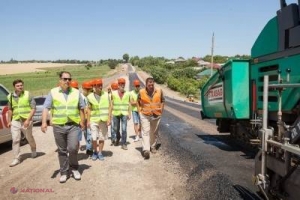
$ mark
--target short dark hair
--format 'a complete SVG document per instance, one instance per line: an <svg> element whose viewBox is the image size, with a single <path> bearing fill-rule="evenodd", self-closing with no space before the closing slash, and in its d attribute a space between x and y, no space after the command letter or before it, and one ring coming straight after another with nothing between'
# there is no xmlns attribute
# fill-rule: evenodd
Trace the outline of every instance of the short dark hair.
<svg viewBox="0 0 300 200"><path fill-rule="evenodd" d="M145 82L146 82L146 86L147 85L149 81L154 81L154 78L152 77L148 77Z"/></svg>
<svg viewBox="0 0 300 200"><path fill-rule="evenodd" d="M13 81L13 86L14 86L19 83L20 83L24 84L23 80L19 79L17 79Z"/></svg>
<svg viewBox="0 0 300 200"><path fill-rule="evenodd" d="M59 78L62 78L62 75L65 73L69 74L71 78L71 73L67 71L61 71L59 74Z"/></svg>

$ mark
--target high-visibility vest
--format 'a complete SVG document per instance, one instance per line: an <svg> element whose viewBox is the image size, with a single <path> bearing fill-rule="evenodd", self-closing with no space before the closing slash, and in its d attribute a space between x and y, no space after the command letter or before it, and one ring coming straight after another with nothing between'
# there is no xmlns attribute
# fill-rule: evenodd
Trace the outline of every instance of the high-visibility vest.
<svg viewBox="0 0 300 200"><path fill-rule="evenodd" d="M80 94L84 102L85 107L84 108L85 119L87 119L87 109L88 105L87 107L88 104L88 100L86 96L84 96L81 92Z"/></svg>
<svg viewBox="0 0 300 200"><path fill-rule="evenodd" d="M139 93L134 90L131 91L131 96L134 101L137 102L138 94ZM138 111L138 107L136 105L132 105L132 111Z"/></svg>
<svg viewBox="0 0 300 200"><path fill-rule="evenodd" d="M117 90L112 92L113 102L113 106L112 115L115 116L125 115L129 115L128 110L129 107L130 93L125 91L123 95L122 100L120 97Z"/></svg>
<svg viewBox="0 0 300 200"><path fill-rule="evenodd" d="M70 88L67 100L65 98L63 93L62 92L60 87L56 87L51 90L52 100L53 98L52 111L52 123L54 124L61 125L66 123L69 122L69 118L72 122L79 124L80 120L79 107L78 109L79 99L79 92L78 90L74 88Z"/></svg>
<svg viewBox="0 0 300 200"><path fill-rule="evenodd" d="M24 91L20 96L18 99L18 103L14 98L11 97L12 94L11 93L7 96L8 100L9 101L13 111L13 114L12 119L15 120L19 120L20 118L27 119L29 116L31 109L29 99L29 93L28 91Z"/></svg>
<svg viewBox="0 0 300 200"><path fill-rule="evenodd" d="M88 100L91 105L91 112L90 121L93 122L98 123L101 121L106 121L108 120L109 110L109 104L110 104L109 100L109 96L107 92L102 91L100 101L98 102L94 94L94 93L89 94L87 98L88 98Z"/></svg>
<svg viewBox="0 0 300 200"><path fill-rule="evenodd" d="M140 97L140 106L141 104L140 112L143 114L148 116L152 115L156 115L160 116L162 113L162 109L161 94L161 90L159 89L155 89L154 93L152 98L149 97L145 88L139 91Z"/></svg>

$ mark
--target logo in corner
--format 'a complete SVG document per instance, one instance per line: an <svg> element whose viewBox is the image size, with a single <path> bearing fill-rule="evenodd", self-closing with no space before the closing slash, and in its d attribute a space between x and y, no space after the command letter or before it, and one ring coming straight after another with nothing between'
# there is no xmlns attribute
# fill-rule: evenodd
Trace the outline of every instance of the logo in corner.
<svg viewBox="0 0 300 200"><path fill-rule="evenodd" d="M16 194L18 191L18 189L14 187L12 187L11 186L10 191L12 194Z"/></svg>

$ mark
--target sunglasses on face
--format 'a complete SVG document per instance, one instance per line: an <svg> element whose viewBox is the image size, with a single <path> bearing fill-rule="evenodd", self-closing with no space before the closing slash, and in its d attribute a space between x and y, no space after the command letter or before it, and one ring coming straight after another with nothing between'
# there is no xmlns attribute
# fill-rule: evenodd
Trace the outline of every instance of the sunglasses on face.
<svg viewBox="0 0 300 200"><path fill-rule="evenodd" d="M136 85L138 86L134 86L136 87L140 87L140 85Z"/></svg>
<svg viewBox="0 0 300 200"><path fill-rule="evenodd" d="M71 78L61 78L62 80L67 81L71 81L73 79Z"/></svg>

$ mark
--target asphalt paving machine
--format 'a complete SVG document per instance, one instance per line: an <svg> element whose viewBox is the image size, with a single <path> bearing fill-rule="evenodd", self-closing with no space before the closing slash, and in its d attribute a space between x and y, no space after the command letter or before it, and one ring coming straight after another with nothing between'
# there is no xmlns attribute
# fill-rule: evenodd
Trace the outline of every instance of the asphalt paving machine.
<svg viewBox="0 0 300 200"><path fill-rule="evenodd" d="M300 118L300 0L296 3L287 4L285 0L280 0L280 7L275 16L269 20L257 38L251 49L251 60L230 60L217 72L210 78L201 91L201 100L202 108L201 115L203 119L208 118L216 119L216 123L219 132L228 132L242 144L247 144L251 148L257 148L258 152L255 158L255 165L254 182L258 187L262 195L267 199L300 199Z"/></svg>

